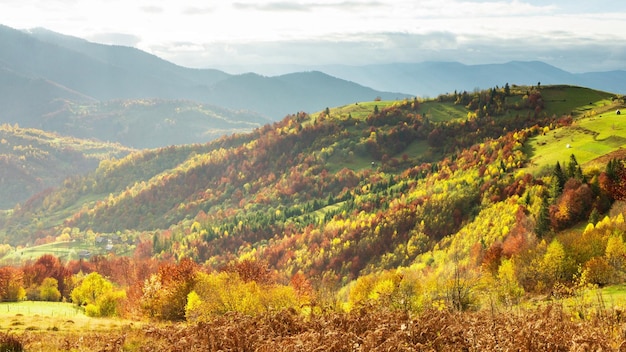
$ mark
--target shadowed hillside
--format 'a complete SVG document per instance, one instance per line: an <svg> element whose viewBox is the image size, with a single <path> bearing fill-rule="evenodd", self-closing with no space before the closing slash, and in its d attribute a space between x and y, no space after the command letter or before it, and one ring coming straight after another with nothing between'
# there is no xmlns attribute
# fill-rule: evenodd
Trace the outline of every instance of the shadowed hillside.
<svg viewBox="0 0 626 352"><path fill-rule="evenodd" d="M71 176L75 177L92 171L104 160L129 154L132 150L117 144L96 142L91 140L82 140L33 129L27 129L5 124L0 127L0 209L11 209L19 202L23 202L35 194L60 185L62 181Z"/></svg>

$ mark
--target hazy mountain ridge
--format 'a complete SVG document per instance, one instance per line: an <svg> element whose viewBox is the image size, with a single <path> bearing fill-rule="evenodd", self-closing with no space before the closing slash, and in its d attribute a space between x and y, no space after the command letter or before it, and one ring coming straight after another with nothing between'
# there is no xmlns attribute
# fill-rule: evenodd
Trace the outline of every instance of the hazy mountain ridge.
<svg viewBox="0 0 626 352"><path fill-rule="evenodd" d="M309 76L298 77L302 81L285 84L280 77L264 77L252 74L232 75L214 69L193 69L181 67L134 48L96 44L77 38L69 37L42 29L36 29L24 32L0 26L0 66L27 77L42 78L100 101L115 99L175 99L192 100L205 104L227 107L236 110L253 110L272 120L277 120L295 111L318 111L329 105L350 103L355 100L370 100L378 96L388 99L401 99L408 96L404 94L379 92L352 83L329 77L314 85L306 80ZM24 101L38 101L37 95L29 95ZM57 98L67 98L61 94ZM332 88L339 85L341 89ZM12 115L13 119L21 117Z"/></svg>
<svg viewBox="0 0 626 352"><path fill-rule="evenodd" d="M513 61L506 63L494 64L467 65L457 62L394 63L388 64L357 66L350 66L340 65L315 67L333 76L357 82L375 89L385 90L392 88L400 91L418 96L427 96L434 97L438 95L455 91L472 91L477 88L482 89L495 86L501 86L506 83L523 85L548 84L565 84L582 86L605 91L625 94L626 89L623 83L626 78L626 71L593 72L583 73L571 73L540 61Z"/></svg>
<svg viewBox="0 0 626 352"><path fill-rule="evenodd" d="M235 132L247 127L245 121L252 123L251 128L299 111L312 112L380 97L385 100L402 99L411 96L436 96L443 93L510 84L575 84L618 93L623 90L622 78L626 79L626 71L572 74L541 62L510 62L505 64L465 65L455 62L434 62L357 66L327 66L275 76L265 76L253 73L232 75L215 69L191 69L179 66L137 49L128 47L103 45L41 29L35 29L24 32L0 26L0 74L3 78L0 90L5 93L0 99L4 107L0 122L17 123L29 127L47 129L54 125L58 133L71 134L75 131L93 131L78 136L128 143L127 134L136 134L139 139L132 139L132 147L148 147L207 141L221 134ZM141 140L142 131L156 129L165 121L176 121L179 116L166 109L145 114L141 124L120 123L112 120L110 125L89 125L105 116L79 119L66 109L70 105L87 105L110 100L190 100L199 102L205 110L214 109L203 122L197 118L189 125L183 120L177 122L178 135L188 133L191 138L162 136ZM214 125L210 115L218 115L233 122L235 128L229 129ZM127 112L119 111L116 116L125 120ZM102 136L96 131L103 126L107 127ZM112 126L120 126L120 131L111 131ZM218 105L235 111L219 110ZM408 93L387 93L383 91Z"/></svg>

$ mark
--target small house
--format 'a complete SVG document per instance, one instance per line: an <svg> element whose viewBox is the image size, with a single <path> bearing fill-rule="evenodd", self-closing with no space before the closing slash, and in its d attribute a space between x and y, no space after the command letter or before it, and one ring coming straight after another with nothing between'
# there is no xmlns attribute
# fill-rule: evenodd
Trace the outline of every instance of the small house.
<svg viewBox="0 0 626 352"><path fill-rule="evenodd" d="M95 240L96 245L101 246L103 246L107 244L108 242L108 237L104 236L97 236Z"/></svg>

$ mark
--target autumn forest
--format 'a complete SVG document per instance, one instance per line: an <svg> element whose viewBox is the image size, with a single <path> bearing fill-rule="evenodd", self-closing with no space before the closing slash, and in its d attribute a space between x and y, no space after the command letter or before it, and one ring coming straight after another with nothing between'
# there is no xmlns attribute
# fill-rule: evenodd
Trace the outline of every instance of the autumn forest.
<svg viewBox="0 0 626 352"><path fill-rule="evenodd" d="M516 348L522 350L618 350L626 340L623 311L617 298L606 298L604 289L620 290L626 278L626 182L625 123L619 120L623 96L572 86L519 86L506 84L488 89L443 94L435 98L361 102L313 113L298 112L249 132L224 136L212 142L120 153L100 158L96 171L70 177L0 214L0 300L6 302L39 301L66 302L93 319L121 319L136 327L86 335L83 347L75 341L77 333L68 331L57 343L67 350L265 350L456 350L491 350ZM0 344L34 346L45 332L10 333L0 333ZM3 126L5 133L24 134L20 127ZM6 136L0 146L13 147Z"/></svg>

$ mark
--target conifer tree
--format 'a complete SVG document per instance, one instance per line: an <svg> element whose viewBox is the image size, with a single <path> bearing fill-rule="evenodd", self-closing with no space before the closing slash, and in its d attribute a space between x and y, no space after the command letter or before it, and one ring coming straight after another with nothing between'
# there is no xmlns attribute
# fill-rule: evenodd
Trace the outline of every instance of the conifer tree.
<svg viewBox="0 0 626 352"><path fill-rule="evenodd" d="M564 171L563 171L559 162L557 161L555 166L553 170L553 176L555 176L558 182L559 192L562 190L564 185L567 180L567 176Z"/></svg>

